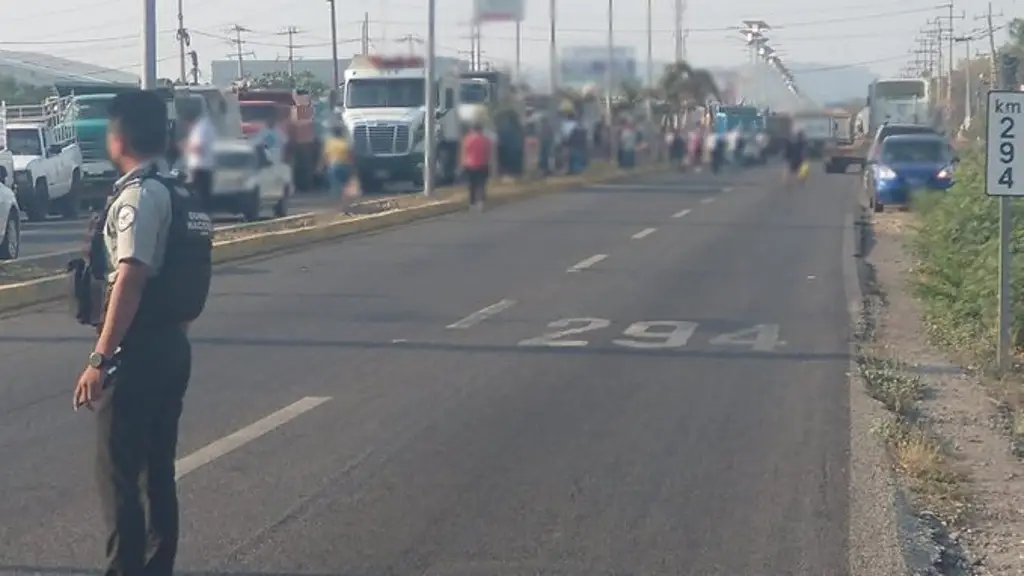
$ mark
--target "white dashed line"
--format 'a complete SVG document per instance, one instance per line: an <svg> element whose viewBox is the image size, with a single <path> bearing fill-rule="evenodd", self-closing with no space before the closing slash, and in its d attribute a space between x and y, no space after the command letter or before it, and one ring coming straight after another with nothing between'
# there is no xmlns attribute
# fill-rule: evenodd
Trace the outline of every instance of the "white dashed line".
<svg viewBox="0 0 1024 576"><path fill-rule="evenodd" d="M448 329L466 329L471 327L506 310L516 304L516 301L507 299L503 300L479 310L460 320L446 327Z"/></svg>
<svg viewBox="0 0 1024 576"><path fill-rule="evenodd" d="M179 479L201 467L263 436L303 414L329 401L331 397L306 397L257 421L229 435L219 439L192 453L177 460L176 465L176 478Z"/></svg>
<svg viewBox="0 0 1024 576"><path fill-rule="evenodd" d="M701 200L702 205L703 204L709 204L715 201L715 197L708 197Z"/></svg>
<svg viewBox="0 0 1024 576"><path fill-rule="evenodd" d="M567 272L578 272L586 269L600 262L608 257L606 254L598 254L587 258L579 262L568 269Z"/></svg>
<svg viewBox="0 0 1024 576"><path fill-rule="evenodd" d="M656 232L657 228L647 228L633 235L631 239L642 239Z"/></svg>
<svg viewBox="0 0 1024 576"><path fill-rule="evenodd" d="M731 187L726 187L722 189L723 194L724 193L728 193L733 191L735 189Z"/></svg>
<svg viewBox="0 0 1024 576"><path fill-rule="evenodd" d="M672 218L676 218L676 219L684 217L692 211L691 209L684 209L672 215Z"/></svg>

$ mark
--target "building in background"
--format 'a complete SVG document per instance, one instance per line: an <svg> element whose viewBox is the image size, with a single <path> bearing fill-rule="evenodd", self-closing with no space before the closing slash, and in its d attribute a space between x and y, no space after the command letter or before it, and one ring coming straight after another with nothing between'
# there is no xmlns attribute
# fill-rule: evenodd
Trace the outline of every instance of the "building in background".
<svg viewBox="0 0 1024 576"><path fill-rule="evenodd" d="M317 79L329 86L333 80L333 63L331 59L317 59L310 58L295 60L293 66L296 73L309 73ZM213 84L220 87L230 87L238 78L238 60L213 60L212 65L212 74L208 80ZM247 77L254 78L270 73L288 73L290 63L286 60L244 60L243 65L243 71ZM437 57L436 61L440 70L448 66L460 65L458 59L445 57ZM351 59L339 59L339 77L343 76L344 72L350 64Z"/></svg>
<svg viewBox="0 0 1024 576"><path fill-rule="evenodd" d="M38 53L7 51L0 51L0 76L11 77L19 83L42 86L49 85L55 82L86 82L139 83L139 76L134 74L109 68Z"/></svg>
<svg viewBox="0 0 1024 576"><path fill-rule="evenodd" d="M608 61L608 46L592 45L590 46L571 46L562 49L560 67L560 80L562 85L576 89L580 89L589 84L593 84L599 87L605 86ZM612 62L613 86L617 87L624 83L640 82L635 51L632 47L614 47Z"/></svg>

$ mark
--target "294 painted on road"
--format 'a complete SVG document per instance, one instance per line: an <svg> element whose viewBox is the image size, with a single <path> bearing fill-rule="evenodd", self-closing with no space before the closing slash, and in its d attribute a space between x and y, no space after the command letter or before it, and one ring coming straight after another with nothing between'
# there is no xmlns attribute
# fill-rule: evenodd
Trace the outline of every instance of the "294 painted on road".
<svg viewBox="0 0 1024 576"><path fill-rule="evenodd" d="M699 327L698 322L675 320L637 321L626 327L612 343L618 346L640 350L670 350L686 348ZM579 337L584 334L608 330L613 326L612 320L590 317L558 319L548 324L548 331L541 335L520 341L519 347L577 348L589 346L591 341ZM728 346L762 352L769 352L784 344L779 338L779 326L775 324L761 324L729 333L719 334L709 339L708 344L719 346Z"/></svg>

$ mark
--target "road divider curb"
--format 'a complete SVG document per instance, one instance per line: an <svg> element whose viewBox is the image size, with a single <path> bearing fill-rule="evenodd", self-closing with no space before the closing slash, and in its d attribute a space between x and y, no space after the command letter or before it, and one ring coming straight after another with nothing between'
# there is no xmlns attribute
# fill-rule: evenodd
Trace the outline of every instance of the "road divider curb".
<svg viewBox="0 0 1024 576"><path fill-rule="evenodd" d="M344 217L326 212L303 214L272 221L245 224L218 229L217 235L233 234L251 229L253 234L215 241L213 256L215 265L255 257L398 226L406 223L461 211L468 205L466 191L446 190L439 199L428 199L422 196L413 196L381 199L383 211L352 217ZM598 165L592 172L577 176L555 177L545 180L508 184L496 184L488 194L488 205L493 206L632 176L652 174L665 169L662 165L637 168L629 172ZM0 286L0 314L64 298L67 292L67 275L58 274ZM69 260L78 252L68 254Z"/></svg>

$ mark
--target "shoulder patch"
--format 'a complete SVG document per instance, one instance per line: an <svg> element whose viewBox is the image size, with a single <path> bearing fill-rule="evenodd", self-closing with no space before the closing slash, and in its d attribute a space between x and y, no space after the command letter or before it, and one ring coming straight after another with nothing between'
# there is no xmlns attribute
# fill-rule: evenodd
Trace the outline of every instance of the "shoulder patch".
<svg viewBox="0 0 1024 576"><path fill-rule="evenodd" d="M124 232L130 229L134 225L136 218L136 207L129 205L121 205L118 209L116 215L116 224L118 232Z"/></svg>

